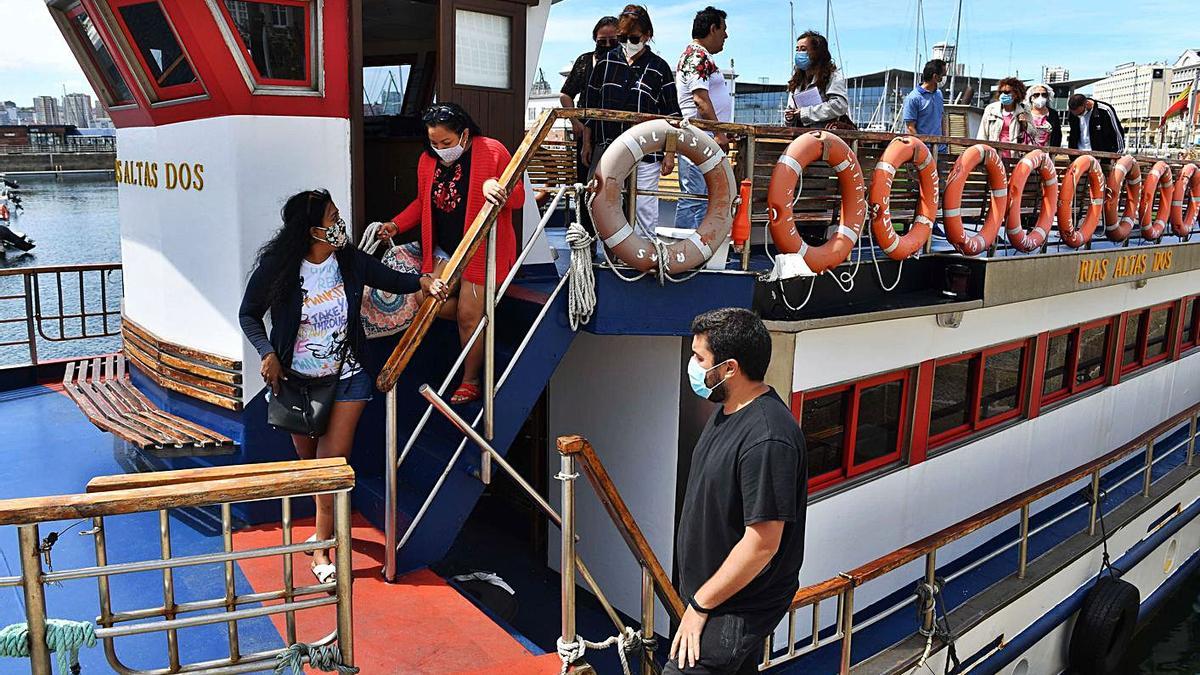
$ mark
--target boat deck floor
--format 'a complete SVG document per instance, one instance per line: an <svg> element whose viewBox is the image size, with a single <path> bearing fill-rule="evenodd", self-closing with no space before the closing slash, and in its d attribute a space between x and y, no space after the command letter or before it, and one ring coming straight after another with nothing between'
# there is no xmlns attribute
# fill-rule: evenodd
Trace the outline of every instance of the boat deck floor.
<svg viewBox="0 0 1200 675"><path fill-rule="evenodd" d="M427 569L412 572L393 585L382 582L383 535L358 518L353 527L355 654L363 673L557 673L561 664L556 654L542 654L501 627L442 578ZM58 387L36 386L0 394L0 424L4 462L0 475L0 498L82 493L89 478L125 472L124 448L109 435L96 429ZM110 563L154 559L160 556L156 513L144 513L105 519ZM98 614L98 593L94 579L46 587L48 615L57 619L94 620ZM118 575L112 579L113 606L118 611L161 606L163 599L160 572ZM176 602L221 597L224 588L223 565L204 565L175 570ZM222 658L228 654L225 624L184 629L179 632L181 656L184 663ZM140 670L166 665L166 636L159 633L118 638L115 651L126 666ZM184 555L221 551L220 533L173 512L170 529L174 555ZM277 558L236 562L236 585L238 594L281 589L282 561ZM284 618L257 618L237 623L242 654L284 646ZM82 522L61 538L52 551L53 566L59 569L95 565L93 540L75 533L91 526ZM316 640L333 626L333 608L323 607L297 615L299 640ZM0 575L20 575L16 528L0 526ZM234 547L240 549L281 541L279 525L240 530L234 534ZM0 626L24 621L24 604L18 588L0 589ZM80 652L83 673L113 673L100 646ZM297 585L312 583L304 556L295 556ZM0 673L27 672L27 663L0 659ZM299 521L294 532L297 540L309 536L312 521ZM65 521L43 525L42 537L51 529L60 532L72 524Z"/></svg>

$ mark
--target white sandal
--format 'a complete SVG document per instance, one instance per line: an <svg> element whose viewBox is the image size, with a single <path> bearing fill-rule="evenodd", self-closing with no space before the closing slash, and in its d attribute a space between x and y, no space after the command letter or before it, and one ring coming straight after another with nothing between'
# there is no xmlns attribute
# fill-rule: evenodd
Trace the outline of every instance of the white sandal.
<svg viewBox="0 0 1200 675"><path fill-rule="evenodd" d="M328 564L313 564L310 567L315 578L322 584L336 582L337 574L335 565L327 563Z"/></svg>
<svg viewBox="0 0 1200 675"><path fill-rule="evenodd" d="M318 541L317 535L315 533L302 542L305 544L310 544L314 543ZM313 549L304 551L305 556L312 557L314 553Z"/></svg>

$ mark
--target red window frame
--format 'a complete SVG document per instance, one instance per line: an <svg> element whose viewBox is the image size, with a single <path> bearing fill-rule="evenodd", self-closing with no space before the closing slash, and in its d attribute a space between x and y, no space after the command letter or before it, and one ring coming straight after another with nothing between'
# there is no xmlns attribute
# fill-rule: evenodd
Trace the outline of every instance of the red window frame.
<svg viewBox="0 0 1200 675"><path fill-rule="evenodd" d="M1172 328L1175 324L1175 313L1174 302L1168 302L1134 311L1121 314L1121 323L1124 328L1130 316L1140 316L1137 339L1136 354L1134 361L1128 364L1123 364L1123 357L1127 336L1123 335L1121 346L1117 358L1123 375L1166 360L1170 357ZM1167 327L1163 352L1153 357L1147 357L1150 317L1152 313L1161 310L1167 310Z"/></svg>
<svg viewBox="0 0 1200 675"><path fill-rule="evenodd" d="M248 46L244 43L224 0L215 0L234 39L240 48L241 57L249 69L256 84L270 86L298 87L308 89L312 87L314 30L313 15L314 3L309 0L244 0L242 1L258 4L271 4L298 7L304 12L305 39L304 52L304 79L285 79L264 77L258 70Z"/></svg>
<svg viewBox="0 0 1200 675"><path fill-rule="evenodd" d="M1105 318L1050 333L1047 339L1062 335L1071 335L1074 342L1074 348L1068 353L1067 368L1064 378L1064 387L1048 393L1043 392L1040 403L1044 405L1056 402L1078 393L1101 386L1106 381L1110 366L1108 355L1113 333L1111 318ZM1098 327L1105 328L1105 341L1102 360L1102 372L1097 378L1081 383L1077 382L1083 333ZM1045 379L1043 374L1043 384Z"/></svg>
<svg viewBox="0 0 1200 675"><path fill-rule="evenodd" d="M1182 315L1179 328L1180 352L1188 351L1200 344L1200 299L1200 295L1184 297L1180 307ZM1183 341L1184 327L1191 327L1191 339ZM1189 299L1192 303L1191 312L1187 312Z"/></svg>
<svg viewBox="0 0 1200 675"><path fill-rule="evenodd" d="M911 369L903 369L865 379L804 393L804 402L827 396L843 395L849 390L850 398L843 422L842 465L836 470L808 478L809 491L823 489L878 468L901 460L906 439L907 426L910 420L909 401L912 383ZM859 464L854 462L859 407L862 391L875 386L897 381L901 382L900 416L898 423L896 448L890 454Z"/></svg>
<svg viewBox="0 0 1200 675"><path fill-rule="evenodd" d="M969 353L963 354L936 360L934 364L934 370L931 382L930 396L932 397L933 387L936 383L937 371L938 367L965 361L969 361L968 383L970 400L968 406L967 422L929 437L929 446L934 447L968 434L972 430L979 404L979 397L981 392L979 352ZM931 404L929 424L932 424L932 406Z"/></svg>
<svg viewBox="0 0 1200 675"><path fill-rule="evenodd" d="M1047 337L1041 382L1035 384L1041 392L1041 402L1045 404L1060 400L1070 395L1073 377L1078 361L1080 332L1079 327L1075 326L1050 332ZM1064 335L1068 338L1068 349L1064 366L1062 387L1049 392L1045 392L1046 373L1049 369L1048 357L1049 353L1049 342L1053 339Z"/></svg>
<svg viewBox="0 0 1200 675"><path fill-rule="evenodd" d="M116 100L117 93L116 89L96 60L89 40L86 35L82 34L76 20L82 14L86 14L89 20L95 25L99 24L99 20L95 12L89 11L82 2L78 2L70 9L62 13L69 25L68 28L79 42L85 52L93 71L105 86L108 93L113 97L112 101L103 101L107 107L116 107L136 105L136 101L133 95L133 87L130 82L126 81L125 76L121 71L122 64L118 57L118 52L110 49L108 44L104 45L115 65L122 84L130 96L126 99Z"/></svg>
<svg viewBox="0 0 1200 675"><path fill-rule="evenodd" d="M1034 350L1034 338L1025 338L994 346L982 350L937 360L935 364L935 379L936 367L964 360L970 360L970 411L968 423L929 437L929 448L935 448L1026 414L1031 371L1032 357ZM1016 405L1012 410L987 418L982 418L980 411L984 378L984 370L987 357L1016 349L1023 349L1019 370L1018 395Z"/></svg>
<svg viewBox="0 0 1200 675"><path fill-rule="evenodd" d="M158 101L170 101L203 95L205 90L194 62L188 53L187 46L180 36L165 5L159 0L108 0L111 7L113 17L132 53L146 81L152 88ZM178 85L160 86L153 75L148 63L144 59L139 43L135 40L126 23L120 9L124 7L151 3L157 4L181 50L182 55L196 79L194 82Z"/></svg>

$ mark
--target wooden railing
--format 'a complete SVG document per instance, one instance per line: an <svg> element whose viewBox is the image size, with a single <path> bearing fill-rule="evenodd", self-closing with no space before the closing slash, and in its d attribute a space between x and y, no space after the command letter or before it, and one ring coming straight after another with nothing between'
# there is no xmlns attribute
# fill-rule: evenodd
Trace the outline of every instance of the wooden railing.
<svg viewBox="0 0 1200 675"><path fill-rule="evenodd" d="M338 568L351 570L350 493L355 481L353 470L340 458L100 477L89 482L86 494L0 500L0 525L18 526L21 576L0 577L0 587L16 587L22 591L29 634L30 670L35 675L51 675L51 658L47 640L46 585L77 579L96 579L100 602L95 637L103 642L108 664L113 671L128 674L196 671L247 672L246 667L257 664L268 670L283 649L243 654L238 642L238 621L277 614L285 615L287 645L297 644L296 613L318 607L337 606L337 628L316 644L338 644L344 664L354 665L351 599L352 574L339 575L336 582L297 587L293 578L292 555L336 546ZM105 518L118 515L157 512L161 557L133 562L109 563ZM210 506L221 507L223 551L179 556L172 554L169 510ZM283 516L281 545L234 551L232 536L232 503L281 499ZM91 519L93 528L84 533L94 538L96 565L71 569L43 568L43 560L50 561L57 536L41 538L38 526L66 519ZM335 495L334 538L294 544L292 535L291 499L330 492ZM111 576L148 571L162 571L162 606L114 611L110 589ZM228 658L192 664L181 663L178 639L179 629L225 623L228 627ZM174 570L204 564L223 564L225 573L224 594L219 598L175 602ZM116 638L151 632L166 633L165 669L141 671L126 666L117 655ZM238 595L235 583L235 561L273 556L283 558L282 589Z"/></svg>
<svg viewBox="0 0 1200 675"><path fill-rule="evenodd" d="M936 571L937 551L1019 510L1021 516L1017 576L1024 579L1028 560L1028 550L1030 507L1034 502L1086 478L1091 477L1091 506L1088 524L1088 534L1095 534L1100 502L1100 478L1102 470L1139 451L1146 455L1143 479L1143 495L1149 496L1152 482L1154 440L1185 421L1189 426L1185 464L1192 467L1195 457L1195 442L1200 404L1196 404L1149 429L1107 454L1044 482L961 521L851 570L797 590L787 616L789 641L787 655L778 660L772 660L773 644L770 637L765 645L763 667L800 655L794 640L797 610L813 607L812 648L820 645L820 602L830 598L838 598L838 628L836 636L841 638L841 673L849 673L851 638L854 628L853 610L855 589L923 557L926 562L926 581L932 585Z"/></svg>

